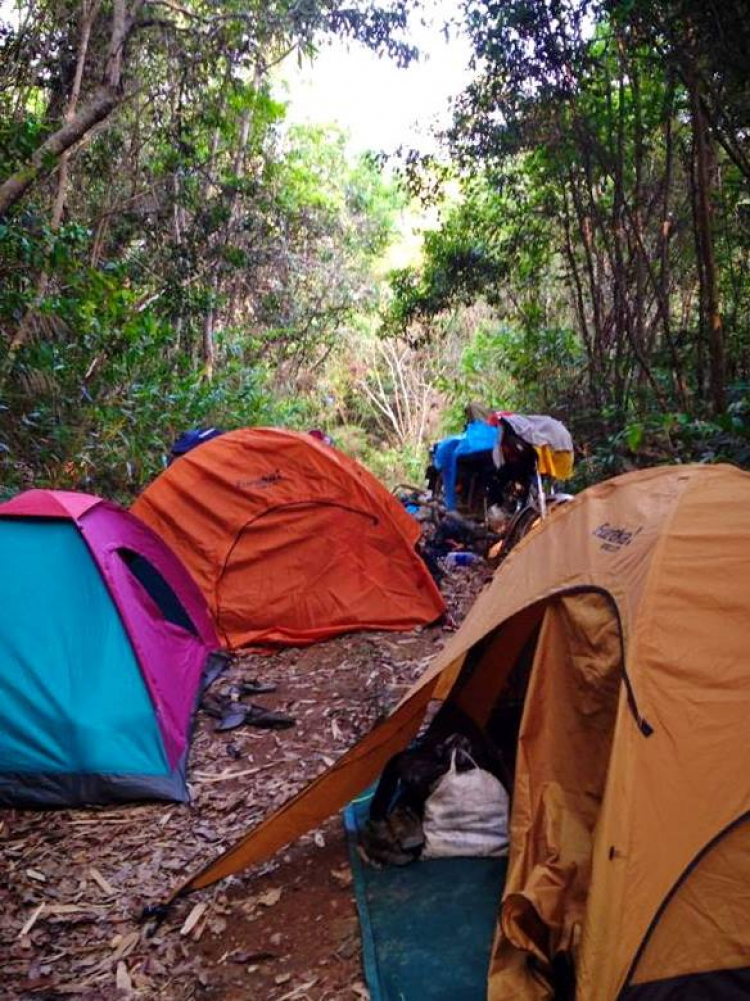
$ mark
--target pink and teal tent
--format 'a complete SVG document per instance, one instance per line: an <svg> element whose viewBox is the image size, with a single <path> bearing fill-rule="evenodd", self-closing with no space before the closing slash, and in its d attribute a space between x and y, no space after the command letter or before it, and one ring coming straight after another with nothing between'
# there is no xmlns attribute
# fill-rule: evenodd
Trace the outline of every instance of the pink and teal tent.
<svg viewBox="0 0 750 1001"><path fill-rule="evenodd" d="M141 799L187 799L185 773L192 717L208 655L220 646L201 593L175 555L146 525L120 507L91 495L31 489L0 506L0 692L0 805L57 806Z"/></svg>

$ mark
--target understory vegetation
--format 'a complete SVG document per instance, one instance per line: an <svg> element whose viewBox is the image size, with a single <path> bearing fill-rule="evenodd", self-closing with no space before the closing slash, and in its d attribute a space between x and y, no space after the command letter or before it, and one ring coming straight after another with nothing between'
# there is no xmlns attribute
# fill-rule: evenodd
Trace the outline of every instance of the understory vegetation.
<svg viewBox="0 0 750 1001"><path fill-rule="evenodd" d="M308 3L244 0L16 0L0 14L0 462L2 490L50 484L128 498L161 469L176 434L197 424L320 427L387 482L421 481L428 442L460 427L469 401L557 416L570 426L579 449L578 486L632 467L662 462L727 460L750 466L750 87L747 76L750 24L739 0L711 6L692 0L463 0L454 15L473 50L473 82L460 97L439 157L404 156L397 171L376 155L352 156L344 133L333 127L290 125L278 68L295 55L312 58L324 40L343 37L405 65L418 55L410 43L406 0L312 0ZM421 253L409 266L391 270L388 251L401 240L421 206L438 213L439 223L423 233Z"/></svg>
<svg viewBox="0 0 750 1001"><path fill-rule="evenodd" d="M481 301L491 310L490 322L476 326L461 361L487 395L516 408L556 413L570 424L582 452L581 482L655 462L731 460L746 465L749 459L750 358L748 281L750 166L747 126L750 113L750 89L743 66L750 36L742 3L710 5L684 0L611 2L510 0L497 4L471 0L463 6L464 25L473 42L476 76L459 102L447 143L452 158L447 166L418 162L411 173L415 189L433 190L437 168L459 176L462 196L444 212L442 226L426 238L423 263L395 275L391 325L421 341L433 341L448 315Z"/></svg>

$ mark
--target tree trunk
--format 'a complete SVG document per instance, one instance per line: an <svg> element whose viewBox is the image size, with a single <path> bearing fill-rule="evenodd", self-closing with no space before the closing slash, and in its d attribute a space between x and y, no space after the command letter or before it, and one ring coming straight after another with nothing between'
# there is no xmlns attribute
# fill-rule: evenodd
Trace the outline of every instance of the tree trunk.
<svg viewBox="0 0 750 1001"><path fill-rule="evenodd" d="M703 339L708 344L709 360L709 389L713 411L717 414L723 413L726 407L725 381L724 334L720 309L712 225L712 207L713 173L711 166L711 137L699 91L697 75L691 65L686 74L689 92L695 155L696 233L700 256L700 267L703 277L702 315Z"/></svg>
<svg viewBox="0 0 750 1001"><path fill-rule="evenodd" d="M222 276L216 263L211 283L212 289L212 301L204 321L203 340L204 377L209 380L213 377L215 358L214 331L216 320L216 301L222 289ZM247 146L253 121L253 109L249 107L242 112L238 141L232 165L235 180L245 177ZM229 197L229 208L227 221L224 227L222 238L224 245L228 244L237 225L238 219L237 190L236 183ZM262 68L260 63L256 63L253 80L253 87L257 92L262 82ZM231 320L235 305L233 295L230 299L229 315L224 318Z"/></svg>
<svg viewBox="0 0 750 1001"><path fill-rule="evenodd" d="M100 5L100 0L83 0L81 14L82 18L79 44L74 79L64 118L65 123L69 124L73 119L77 110L82 84L91 33ZM61 224L67 196L69 149L61 155L58 177L58 184L52 216L52 230L57 230Z"/></svg>
<svg viewBox="0 0 750 1001"><path fill-rule="evenodd" d="M635 286L634 317L635 323L634 340L643 356L648 357L648 350L645 340L645 296L647 256L640 251L645 248L644 238L643 207L644 192L643 179L645 154L641 94L637 51L629 62L633 108L633 136L634 166L633 217L636 244L635 261Z"/></svg>
<svg viewBox="0 0 750 1001"><path fill-rule="evenodd" d="M97 124L105 120L119 103L117 95L107 87L102 87L91 101L71 122L67 123L45 141L33 155L29 163L8 178L0 187L0 217L7 213L24 195L40 175L48 173L56 164L57 158L69 149Z"/></svg>
<svg viewBox="0 0 750 1001"><path fill-rule="evenodd" d="M144 0L135 0L129 13L124 0L114 0L111 32L104 81L90 101L41 144L27 164L4 181L0 187L0 219L21 199L40 176L45 176L55 168L60 157L68 151L98 124L105 120L120 103L122 99L120 88L122 76L122 64L123 50Z"/></svg>
<svg viewBox="0 0 750 1001"><path fill-rule="evenodd" d="M82 11L82 22L74 78L64 117L66 126L74 119L80 95L91 33L100 5L100 0L93 3L88 0L84 0ZM8 349L2 368L3 379L14 365L17 355L30 335L33 315L45 295L49 279L46 268L39 276L33 302L26 310ZM51 228L54 233L59 229L62 221L68 189L68 167L69 151L65 150L60 158L58 181L51 219Z"/></svg>
<svg viewBox="0 0 750 1001"><path fill-rule="evenodd" d="M214 334L214 324L215 310L212 303L204 319L202 343L203 362L204 366L203 372L203 376L206 381L212 381L214 372L215 357Z"/></svg>
<svg viewBox="0 0 750 1001"><path fill-rule="evenodd" d="M622 40L618 39L619 62L618 67L618 99L616 133L616 148L614 168L614 184L612 221L613 235L613 294L615 333L615 390L617 407L621 409L625 408L625 380L620 364L623 358L626 341L633 342L629 314L626 307L625 295L626 291L623 251L624 177L626 106L625 71Z"/></svg>
<svg viewBox="0 0 750 1001"><path fill-rule="evenodd" d="M670 247L672 232L670 201L674 174L674 146L673 129L674 107L674 83L671 73L667 83L667 91L663 115L665 160L664 185L661 218L659 276L656 288L657 299L662 305L661 314L664 338L669 348L672 359L673 377L678 399L684 411L688 409L687 388L679 355L672 330L671 317L671 276Z"/></svg>
<svg viewBox="0 0 750 1001"><path fill-rule="evenodd" d="M565 236L565 254L569 264L574 285L577 310L582 337L588 360L589 390L597 408L601 407L601 400L599 380L597 374L597 361L586 314L583 285L575 255L572 237L572 224L567 190L565 180L561 176L560 181L563 198L563 228Z"/></svg>

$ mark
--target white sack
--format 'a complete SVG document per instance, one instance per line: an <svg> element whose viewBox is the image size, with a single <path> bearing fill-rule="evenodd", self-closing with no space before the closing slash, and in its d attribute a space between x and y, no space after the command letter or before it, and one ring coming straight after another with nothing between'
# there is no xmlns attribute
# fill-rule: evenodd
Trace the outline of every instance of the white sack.
<svg viewBox="0 0 750 1001"><path fill-rule="evenodd" d="M508 852L508 795L501 782L490 773L476 766L466 771L459 772L456 767L456 752L454 749L449 770L443 775L426 801L423 824L425 842L421 858L434 858L454 856L503 856Z"/></svg>

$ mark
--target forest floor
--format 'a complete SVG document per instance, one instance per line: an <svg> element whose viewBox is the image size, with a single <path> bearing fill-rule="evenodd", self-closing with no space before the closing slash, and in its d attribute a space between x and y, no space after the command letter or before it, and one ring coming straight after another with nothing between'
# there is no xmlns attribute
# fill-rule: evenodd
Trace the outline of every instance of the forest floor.
<svg viewBox="0 0 750 1001"><path fill-rule="evenodd" d="M241 682L256 679L278 685L274 694L251 697L253 701L296 717L292 729L272 732L246 726L227 732L214 732L215 721L203 711L198 712L190 763L191 805L160 804L56 812L6 811L0 815L0 851L4 860L0 891L0 999L107 1001L130 998L175 1001L342 1001L368 997L361 968L359 929L340 814L269 861L178 902L150 938L137 920L144 906L162 901L171 889L233 842L338 758L398 702L448 639L447 629L436 625L408 633L359 633L269 657L248 654L236 658L210 691L211 696L227 694ZM492 573L483 566L455 570L443 580L450 619L458 624Z"/></svg>

